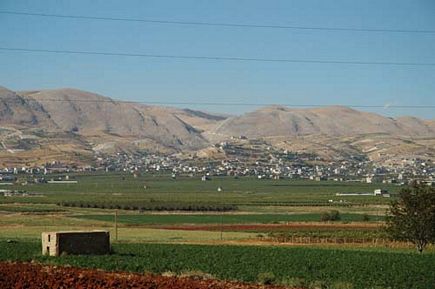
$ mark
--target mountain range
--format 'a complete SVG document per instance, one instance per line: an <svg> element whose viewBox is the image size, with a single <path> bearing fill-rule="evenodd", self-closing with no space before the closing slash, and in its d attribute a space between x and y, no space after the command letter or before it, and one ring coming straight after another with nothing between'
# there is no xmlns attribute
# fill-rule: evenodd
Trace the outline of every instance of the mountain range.
<svg viewBox="0 0 435 289"><path fill-rule="evenodd" d="M386 117L373 113L358 111L347 107L337 106L332 106L323 108L307 109L293 109L277 106L260 109L237 117L229 118L215 129L216 133L226 135L238 135L243 134L249 137L297 136L319 134L331 136L346 136L379 133L394 135L411 136L435 136L435 122L422 120L415 117L402 117L395 119Z"/></svg>
<svg viewBox="0 0 435 289"><path fill-rule="evenodd" d="M317 152L327 159L356 152L367 154L371 158L381 160L404 157L434 157L435 121L409 117L391 118L372 113L355 110L347 107L335 106L311 109L294 109L278 106L265 107L239 116L232 116L208 113L195 110L146 105L130 102L118 101L97 94L71 88L47 90L37 90L16 92L0 86L0 164L4 166L27 164L38 164L55 160L82 164L91 162L96 153L108 154L121 151L132 152L143 151L165 153L192 153L203 152L217 143L242 136L252 139L267 140L271 145L295 151Z"/></svg>

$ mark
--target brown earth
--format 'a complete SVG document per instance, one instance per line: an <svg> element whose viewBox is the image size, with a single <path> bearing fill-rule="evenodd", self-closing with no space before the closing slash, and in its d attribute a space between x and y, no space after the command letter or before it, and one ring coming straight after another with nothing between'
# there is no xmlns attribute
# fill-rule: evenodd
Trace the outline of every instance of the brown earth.
<svg viewBox="0 0 435 289"><path fill-rule="evenodd" d="M145 275L122 272L105 272L100 270L90 269L83 269L67 267L47 266L38 264L1 262L0 265L0 288L7 289L35 289L48 288L52 289L61 288L75 288L79 289L90 288L96 289L109 288L113 288L122 289L126 288L163 289L182 289L180 288L193 289L254 289L283 289L286 287L276 286L268 286L236 282L223 281L211 279L204 279L196 277L168 277L149 274Z"/></svg>

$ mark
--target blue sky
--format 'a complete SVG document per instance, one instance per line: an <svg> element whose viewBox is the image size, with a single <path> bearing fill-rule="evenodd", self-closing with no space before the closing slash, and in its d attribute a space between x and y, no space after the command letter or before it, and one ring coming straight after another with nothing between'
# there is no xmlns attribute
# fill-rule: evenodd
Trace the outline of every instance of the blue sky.
<svg viewBox="0 0 435 289"><path fill-rule="evenodd" d="M369 66L320 64L245 62L162 59L8 52L0 51L0 84L14 90L71 87L92 91L118 99L156 102L218 102L295 104L416 105L435 105L435 66L419 67ZM0 14L0 46L43 49L76 50L181 55L266 58L435 63L435 34L420 34L369 32L290 30L257 28L211 27L109 21L62 19ZM187 1L120 1L2 0L0 10L162 20L221 22L252 24L368 28L435 30L435 2L431 0L378 0L356 1L343 0L259 1L253 0ZM404 109L382 108L370 110L390 116L413 115L429 119L435 118L435 109ZM236 114L257 109L251 106L227 106L191 105L189 108Z"/></svg>

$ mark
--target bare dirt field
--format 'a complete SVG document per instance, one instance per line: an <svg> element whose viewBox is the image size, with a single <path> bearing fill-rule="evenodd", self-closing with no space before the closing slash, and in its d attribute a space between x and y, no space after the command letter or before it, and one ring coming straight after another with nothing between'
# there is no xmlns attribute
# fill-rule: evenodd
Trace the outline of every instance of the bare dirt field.
<svg viewBox="0 0 435 289"><path fill-rule="evenodd" d="M95 288L93 289L112 288L123 289L128 288L161 289L231 289L284 289L284 287L252 284L216 280L212 279L205 279L198 277L183 277L165 276L149 274L136 274L124 272L119 272L115 273L98 270L72 268L70 267L44 266L39 264L2 262L0 265L0 288L9 289L35 289L48 288L52 289L61 288Z"/></svg>

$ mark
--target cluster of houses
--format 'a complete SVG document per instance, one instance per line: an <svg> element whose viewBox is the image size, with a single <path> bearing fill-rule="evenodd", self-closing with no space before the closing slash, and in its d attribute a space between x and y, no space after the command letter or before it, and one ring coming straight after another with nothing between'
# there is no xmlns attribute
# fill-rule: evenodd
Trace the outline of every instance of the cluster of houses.
<svg viewBox="0 0 435 289"><path fill-rule="evenodd" d="M70 179L68 173L71 173L83 171L83 168L71 167L62 164L58 162L55 162L53 167L48 164L47 166L33 167L23 167L19 168L15 167L11 168L4 168L0 170L0 187L16 185L16 184L23 185L40 183L59 184L75 184L79 182L74 179ZM3 196L9 196L13 193L16 193L16 195L20 195L21 193L14 192L10 193L8 192L4 192Z"/></svg>
<svg viewBox="0 0 435 289"><path fill-rule="evenodd" d="M395 165L384 165L376 164L360 155L333 161L325 161L312 154L300 154L270 147L262 141L250 142L248 148L225 142L217 145L220 149L225 151L226 159L206 159L193 156L188 158L175 155L166 156L153 154L141 155L118 154L98 158L96 170L114 171L159 173L168 171L174 175L197 176L232 176L236 177L243 176L254 176L260 179L278 179L282 178L303 179L308 179L316 181L335 181L373 183L383 183L403 185L415 180L425 182L429 185L435 184L435 167L433 161L419 159L403 160L403 162Z"/></svg>
<svg viewBox="0 0 435 289"><path fill-rule="evenodd" d="M20 190L14 190L0 189L0 196L7 197L22 197L37 196L38 194Z"/></svg>
<svg viewBox="0 0 435 289"><path fill-rule="evenodd" d="M135 175L142 173L170 173L175 177L180 175L195 177L195 176L208 178L214 176L253 176L259 179L278 179L282 178L301 179L307 179L315 181L331 181L377 183L386 183L402 185L417 180L432 186L435 182L435 166L431 160L415 159L405 159L400 163L393 165L383 165L374 163L361 156L350 156L349 158L332 161L325 161L312 154L296 153L271 147L262 141L251 140L244 146L233 143L224 142L216 145L219 149L224 151L226 158L217 160L213 159L199 158L194 155L187 157L178 155L136 154L119 153L111 155L97 156L94 165L84 166L69 166L59 162L53 162L40 167L0 168L0 186L16 183L21 175L28 175L27 182L37 183L41 182L65 184L73 184L78 182L68 178L68 173L93 171L114 172L130 172ZM52 174L64 175L60 178L52 178Z"/></svg>

